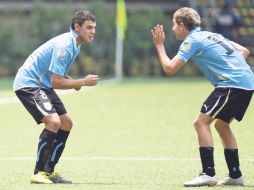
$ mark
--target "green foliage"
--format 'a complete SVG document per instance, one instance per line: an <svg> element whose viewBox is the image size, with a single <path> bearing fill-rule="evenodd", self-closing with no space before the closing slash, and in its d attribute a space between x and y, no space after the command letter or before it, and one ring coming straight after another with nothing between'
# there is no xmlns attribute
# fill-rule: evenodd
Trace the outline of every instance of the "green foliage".
<svg viewBox="0 0 254 190"><path fill-rule="evenodd" d="M0 32L0 58L1 56L0 63L0 76L5 76L11 74L15 67L17 60L16 58L21 54L22 54L20 49L19 49L16 41L16 31L12 29L15 28L19 28L19 24L16 19L9 14L0 17L0 23L5 23L7 19L9 21L5 24L2 24Z"/></svg>
<svg viewBox="0 0 254 190"><path fill-rule="evenodd" d="M83 73L81 74L88 73L97 73L105 76L112 75L114 66L115 50L115 12L114 8L107 6L104 1L100 0L93 4L90 8L91 12L93 12L96 17L96 24L97 22L95 41L93 44L83 45L82 48L81 53L79 56L79 60L83 67Z"/></svg>
<svg viewBox="0 0 254 190"><path fill-rule="evenodd" d="M65 32L69 31L70 23L73 16L76 10L81 9L80 6L59 6L54 6L41 0L35 0L32 10L23 10L9 9L1 13L0 22L1 22L0 39L1 43L0 48L0 76L13 76L31 52L43 43L53 37ZM174 55L179 45L176 41L174 36L171 31L171 18L159 10L147 9L133 9L129 7L127 11L128 19L128 26L125 41L124 39L123 71L125 76L155 76L164 75L158 61L156 52L152 40L150 31L155 24L164 24L167 37L165 45L171 58ZM95 73L105 77L109 77L114 75L115 54L116 35L115 18L116 12L114 4L107 4L102 0L98 0L91 3L87 2L85 9L88 7L95 15L97 19L97 26L95 42L91 44L86 44L82 46L81 52L76 61L71 71L71 75L78 75L82 76L89 73ZM189 75L196 74L196 70L191 65L182 70L179 74L187 74ZM65 0L62 4L69 2Z"/></svg>

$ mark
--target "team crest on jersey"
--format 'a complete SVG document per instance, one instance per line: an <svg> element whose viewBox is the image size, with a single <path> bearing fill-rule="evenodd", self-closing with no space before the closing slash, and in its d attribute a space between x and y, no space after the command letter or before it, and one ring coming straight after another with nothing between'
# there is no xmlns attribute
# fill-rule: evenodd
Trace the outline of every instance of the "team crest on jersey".
<svg viewBox="0 0 254 190"><path fill-rule="evenodd" d="M188 52L189 51L191 46L190 43L186 42L185 41L182 47L182 50Z"/></svg>
<svg viewBox="0 0 254 190"><path fill-rule="evenodd" d="M66 55L65 51L63 49L59 49L58 48L57 53L56 55L58 59L64 59Z"/></svg>
<svg viewBox="0 0 254 190"><path fill-rule="evenodd" d="M44 102L43 105L46 110L49 111L52 109L52 104L49 102Z"/></svg>

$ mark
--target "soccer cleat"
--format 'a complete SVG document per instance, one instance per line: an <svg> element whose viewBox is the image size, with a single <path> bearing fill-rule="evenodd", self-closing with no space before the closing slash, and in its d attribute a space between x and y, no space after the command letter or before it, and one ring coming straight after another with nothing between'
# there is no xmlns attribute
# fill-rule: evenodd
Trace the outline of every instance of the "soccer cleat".
<svg viewBox="0 0 254 190"><path fill-rule="evenodd" d="M65 179L62 177L61 177L59 173L55 172L54 172L49 175L49 179L54 183L57 183L70 184L72 183L72 181Z"/></svg>
<svg viewBox="0 0 254 190"><path fill-rule="evenodd" d="M234 179L232 178L228 176L223 179L219 181L218 181L217 185L219 186L230 185L243 186L244 184L243 176L240 177L236 179Z"/></svg>
<svg viewBox="0 0 254 190"><path fill-rule="evenodd" d="M184 185L186 187L192 187L207 186L215 186L217 184L218 180L216 176L211 177L211 176L206 175L205 173L201 173L200 175L192 180L185 182Z"/></svg>
<svg viewBox="0 0 254 190"><path fill-rule="evenodd" d="M49 179L49 174L45 172L39 172L36 174L32 175L31 180L30 178L30 183L35 184L50 184L54 183Z"/></svg>

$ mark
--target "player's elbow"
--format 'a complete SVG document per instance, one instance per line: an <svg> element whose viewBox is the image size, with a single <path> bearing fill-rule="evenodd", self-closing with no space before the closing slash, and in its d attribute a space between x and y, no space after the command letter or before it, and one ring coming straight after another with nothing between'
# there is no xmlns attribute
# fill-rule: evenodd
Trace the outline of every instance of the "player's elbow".
<svg viewBox="0 0 254 190"><path fill-rule="evenodd" d="M165 67L164 69L164 73L165 72L167 76L173 76L176 72L173 68L169 67Z"/></svg>
<svg viewBox="0 0 254 190"><path fill-rule="evenodd" d="M52 88L55 89L59 89L59 84L55 81L50 82L52 83Z"/></svg>
<svg viewBox="0 0 254 190"><path fill-rule="evenodd" d="M243 55L245 59L249 57L250 53L250 52L246 47L243 52Z"/></svg>
<svg viewBox="0 0 254 190"><path fill-rule="evenodd" d="M55 89L60 89L61 87L61 82L57 79L53 79L51 80L52 88Z"/></svg>
<svg viewBox="0 0 254 190"><path fill-rule="evenodd" d="M51 79L51 84L54 89L62 89L65 81L63 76L58 75L56 74L52 74Z"/></svg>

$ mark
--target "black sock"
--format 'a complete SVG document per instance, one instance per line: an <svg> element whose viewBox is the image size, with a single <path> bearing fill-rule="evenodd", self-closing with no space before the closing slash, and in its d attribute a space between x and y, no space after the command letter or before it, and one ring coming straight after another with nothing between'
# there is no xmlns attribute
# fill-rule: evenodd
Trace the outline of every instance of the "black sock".
<svg viewBox="0 0 254 190"><path fill-rule="evenodd" d="M229 177L234 178L232 179L236 179L242 176L242 174L240 170L240 167L238 153L238 149L224 149L224 153L225 157L229 172Z"/></svg>
<svg viewBox="0 0 254 190"><path fill-rule="evenodd" d="M54 172L55 165L57 164L60 158L65 147L66 142L70 132L59 129L56 136L54 141L54 145L52 151L52 152L47 162L46 167L45 167L47 172L50 173Z"/></svg>
<svg viewBox="0 0 254 190"><path fill-rule="evenodd" d="M200 154L200 156L202 164L202 169L203 169L202 173L206 173L204 174L208 175L212 177L215 175L214 162L213 152L214 148L212 147L201 147L199 148Z"/></svg>
<svg viewBox="0 0 254 190"><path fill-rule="evenodd" d="M54 138L55 140L56 133L50 131L46 129L44 129L40 135L39 140L38 146L37 155L36 165L34 170L34 174L36 174L40 171L45 171L45 165L47 161L49 156L50 156L53 146Z"/></svg>

